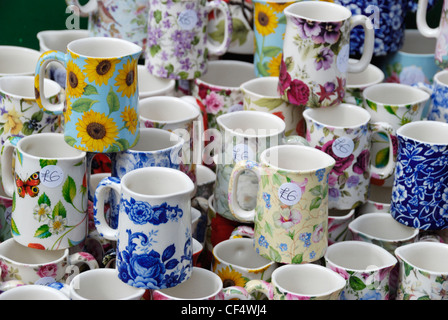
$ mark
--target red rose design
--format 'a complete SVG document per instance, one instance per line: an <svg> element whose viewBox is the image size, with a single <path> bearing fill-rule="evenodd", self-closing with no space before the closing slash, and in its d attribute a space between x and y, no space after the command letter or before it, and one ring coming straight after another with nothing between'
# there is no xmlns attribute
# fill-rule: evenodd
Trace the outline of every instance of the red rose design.
<svg viewBox="0 0 448 320"><path fill-rule="evenodd" d="M285 62L282 59L279 72L278 91L279 94L282 95L284 94L285 90L289 87L291 82L291 78L288 72L287 71Z"/></svg>
<svg viewBox="0 0 448 320"><path fill-rule="evenodd" d="M361 175L363 175L366 170L367 170L370 163L370 151L366 149L367 150L364 150L358 155L356 163L353 166L353 171L358 174Z"/></svg>
<svg viewBox="0 0 448 320"><path fill-rule="evenodd" d="M296 79L295 79L291 82L289 91L287 93L288 101L293 104L298 105L304 105L308 102L310 91L308 87L303 81Z"/></svg>
<svg viewBox="0 0 448 320"><path fill-rule="evenodd" d="M332 149L332 146L335 140L331 140L326 143L321 147L320 146L316 146L316 148L324 152L333 157L336 163L335 164L331 172L338 176L344 173L344 172L352 163L354 159L354 155L350 153L349 157L341 158L335 155Z"/></svg>

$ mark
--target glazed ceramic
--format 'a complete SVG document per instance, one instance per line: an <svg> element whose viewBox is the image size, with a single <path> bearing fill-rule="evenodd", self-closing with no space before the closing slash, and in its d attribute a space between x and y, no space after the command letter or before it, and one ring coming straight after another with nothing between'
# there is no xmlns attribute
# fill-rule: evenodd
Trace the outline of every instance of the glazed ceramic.
<svg viewBox="0 0 448 320"><path fill-rule="evenodd" d="M145 289L133 287L126 284L121 281L118 276L118 270L109 268L99 268L101 269L90 270L77 274L70 283L69 288L69 296L71 300L141 300L145 292Z"/></svg>
<svg viewBox="0 0 448 320"><path fill-rule="evenodd" d="M448 245L444 243L428 242L419 242L399 247L395 251L400 266L398 294L396 300L448 300L447 292L448 286L448 271L447 267L448 257Z"/></svg>
<svg viewBox="0 0 448 320"><path fill-rule="evenodd" d="M207 67L209 55L223 55L229 47L232 33L232 26L230 12L226 2L219 0L206 1L202 0L195 0L171 2L166 2L159 0L151 1L148 14L148 27L146 61L147 68L153 75L164 78L188 80L198 78L207 72ZM215 10L221 11L225 18L223 41L215 46L212 42L207 41L207 34L208 14Z"/></svg>
<svg viewBox="0 0 448 320"><path fill-rule="evenodd" d="M248 220L243 217L237 218L230 211L228 202L229 196L229 181L232 170L237 162L241 160L245 160L258 161L260 154L266 149L272 146L278 145L283 143L285 124L283 120L276 116L265 112L257 111L240 111L222 115L218 117L218 123L220 127L220 131L215 135L215 139L204 150L205 156L214 149L214 153L216 156L216 180L214 188L214 192L215 210L224 218L241 222L253 222L252 218ZM246 209L251 209L255 206L257 190L257 177L252 173L248 172L241 175L239 183L234 192L238 195L238 201L241 206Z"/></svg>
<svg viewBox="0 0 448 320"><path fill-rule="evenodd" d="M408 122L422 120L424 108L431 96L426 92L413 86L397 83L381 83L366 88L363 92L363 106L371 115L371 121L374 122L380 121L389 123L395 131ZM392 137L394 148L390 148L390 142L388 136L381 134L375 134L372 138L371 156L371 160L374 166L379 167L383 167L389 162L391 150L395 159L396 156L396 137ZM391 186L393 182L393 177L386 179L372 179L372 183L379 185Z"/></svg>
<svg viewBox="0 0 448 320"><path fill-rule="evenodd" d="M144 49L147 39L147 25L149 4L148 0L109 0L105 1L101 0L94 0L84 1L82 6L79 0L66 0L66 4L76 6L78 10L74 11L82 17L88 17L88 33L89 37L105 37L120 38L135 43Z"/></svg>
<svg viewBox="0 0 448 320"><path fill-rule="evenodd" d="M371 184L369 188L369 195L367 201L363 205L358 208L357 213L360 215L367 213L384 212L390 212L390 206L392 195L392 187L379 186Z"/></svg>
<svg viewBox="0 0 448 320"><path fill-rule="evenodd" d="M197 185L196 197L201 197L207 200L213 193L214 186L216 179L216 174L213 170L206 166L200 164L196 165Z"/></svg>
<svg viewBox="0 0 448 320"><path fill-rule="evenodd" d="M48 51L42 54L36 66L35 85L35 94L38 105L46 111L58 114L64 114L64 130L65 140L70 146L84 151L95 152L116 152L128 149L138 141L139 125L137 117L138 111L138 89L137 64L141 51L140 47L126 40L110 38L89 38L71 41L67 47L67 53L58 51ZM45 92L44 79L46 67L49 63L56 61L60 63L67 69L66 99L52 106L40 92Z"/></svg>
<svg viewBox="0 0 448 320"><path fill-rule="evenodd" d="M306 138L310 145L332 156L337 161L330 174L328 183L329 187L328 193L329 208L344 210L356 208L366 202L371 176L383 179L390 177L394 173L395 165L394 157L390 156L386 165L382 168L373 165L370 160L371 155L370 151L372 138L375 133L382 133L390 139L389 148L393 147L391 137L394 133L393 127L384 122L372 122L370 113L356 105L344 104L325 108L310 108L304 111L307 128Z"/></svg>
<svg viewBox="0 0 448 320"><path fill-rule="evenodd" d="M326 267L338 273L346 280L346 284L340 296L340 300L390 300L390 291L389 282L391 271L398 262L394 255L384 249L373 244L359 241L345 241L330 245L325 254L325 263Z"/></svg>
<svg viewBox="0 0 448 320"><path fill-rule="evenodd" d="M253 26L255 41L254 57L255 73L257 77L263 77L268 76L279 77L280 65L282 58L283 42L286 29L286 17L284 13L284 9L291 4L298 2L295 0L291 1L279 0L254 0L254 13Z"/></svg>
<svg viewBox="0 0 448 320"><path fill-rule="evenodd" d="M209 62L207 73L199 78L193 80L192 89L192 94L197 100L207 122L205 129L210 128L218 129L217 120L218 116L236 111L243 110L243 95L240 88L241 84L251 79L255 78L253 64L248 62L233 60L217 60Z"/></svg>
<svg viewBox="0 0 448 320"><path fill-rule="evenodd" d="M10 140L4 144L1 160L3 186L6 194L13 198L13 208L11 216L11 229L14 239L25 246L48 250L57 250L75 246L84 241L87 233L87 227L88 217L87 212L86 153L71 147L65 143L63 133L41 133L22 138L18 141ZM14 160L14 172L10 171Z"/></svg>
<svg viewBox="0 0 448 320"><path fill-rule="evenodd" d="M139 99L143 99L148 97L157 96L171 96L174 94L175 84L176 86L175 80L171 79L166 79L157 77L153 75L148 71L146 67L142 65L138 65L138 81Z"/></svg>
<svg viewBox="0 0 448 320"><path fill-rule="evenodd" d="M432 83L434 76L439 70L434 60L434 50L436 39L424 37L418 30L413 29L409 29L405 31L404 43L400 50L392 54L385 57L384 61L381 61L380 65L385 74L385 82L400 83L409 85L413 85L422 82L427 84Z"/></svg>
<svg viewBox="0 0 448 320"><path fill-rule="evenodd" d="M0 117L1 129L0 141L2 146L8 138L17 137L22 137L44 132L62 132L62 117L59 115L50 114L43 111L39 106L34 95L34 76L9 76L0 78L0 106L3 111ZM54 103L58 102L62 93L62 88L55 82L49 79L45 79L46 87L45 96Z"/></svg>
<svg viewBox="0 0 448 320"><path fill-rule="evenodd" d="M94 208L95 224L100 235L107 239L117 241L117 252L116 267L119 272L119 278L125 283L132 286L147 289L153 289L166 288L178 285L191 277L192 269L192 253L193 255L191 224L191 195L194 189L194 184L188 176L179 170L160 167L145 167L128 172L120 180L115 177L104 178L96 188ZM104 216L104 190L113 190L120 195L120 208L118 226L115 230L109 226ZM150 185L147 181L154 181Z"/></svg>
<svg viewBox="0 0 448 320"><path fill-rule="evenodd" d="M38 250L35 248L24 246L13 239L8 239L0 244L0 266L2 270L1 281L20 280L24 285L40 284L44 284L56 281L58 282L69 283L73 275L80 272L80 267L91 269L96 269L100 267L92 255L86 252L79 252L69 253L69 249L55 250Z"/></svg>
<svg viewBox="0 0 448 320"><path fill-rule="evenodd" d="M213 257L214 257L212 269L221 279L224 287L233 286L237 286L244 287L248 281L256 279L270 281L272 273L277 267L277 263L262 257L253 250L253 241L249 238L235 238L220 242L213 249Z"/></svg>
<svg viewBox="0 0 448 320"><path fill-rule="evenodd" d="M337 273L325 267L314 264L301 264L297 265L283 265L274 270L271 283L261 280L253 280L248 282L245 287L248 293L252 294L256 292L261 292L265 294L269 300L339 300L340 295L345 286L346 282L344 278Z"/></svg>
<svg viewBox="0 0 448 320"><path fill-rule="evenodd" d="M346 82L346 90L343 102L356 105L361 107L363 103L363 90L368 87L379 83L383 82L385 76L383 71L379 68L373 64L369 64L365 70L361 72L348 72ZM354 59L349 59L349 61L354 61Z"/></svg>
<svg viewBox="0 0 448 320"><path fill-rule="evenodd" d="M424 230L438 230L446 228L448 224L448 164L444 160L448 154L448 123L433 121L414 121L403 126L397 130L398 144L397 166L392 190L391 213L396 220L408 226Z"/></svg>
<svg viewBox="0 0 448 320"><path fill-rule="evenodd" d="M378 212L376 213L367 213L357 217L349 224L349 230L352 235L353 240L361 241L371 243L380 246L393 255L395 250L399 246L415 242L418 240L419 230L402 224L396 221L389 213Z"/></svg>
<svg viewBox="0 0 448 320"><path fill-rule="evenodd" d="M237 294L231 291L234 287L223 288L223 284L220 277L211 271L203 268L193 267L191 278L184 282L174 287L165 289L155 290L152 293L152 300L228 300L237 298L240 300L249 300L250 298L245 292L243 288L234 288L237 290Z"/></svg>
<svg viewBox="0 0 448 320"><path fill-rule="evenodd" d="M11 230L11 223L12 203L12 198L7 196L4 191L3 188L0 188L0 242L2 242L12 237Z"/></svg>
<svg viewBox="0 0 448 320"><path fill-rule="evenodd" d="M355 209L344 210L330 209L328 211L328 244L331 245L337 242L345 241L347 240L351 240L351 235L349 232L348 227L349 223L355 219Z"/></svg>
<svg viewBox="0 0 448 320"><path fill-rule="evenodd" d="M253 221L255 225L253 238L255 252L266 258L277 262L298 264L315 261L321 258L324 254L328 244L328 177L336 161L324 152L311 147L295 145L281 145L266 149L260 156L259 164L252 160L244 160L237 162L230 175L228 203L231 213L240 220ZM249 210L242 208L237 201L237 193L236 188L239 177L244 170L249 170L255 173L258 179L258 186L255 210Z"/></svg>
<svg viewBox="0 0 448 320"><path fill-rule="evenodd" d="M421 34L426 37L435 38L437 39L434 56L436 65L438 65L442 70L448 67L448 22L447 18L448 2L444 0L439 25L435 28L429 27L426 16L428 7L428 0L419 0L418 4L418 8L416 17L417 27Z"/></svg>
<svg viewBox="0 0 448 320"><path fill-rule="evenodd" d="M443 71L436 73L433 79L433 84L425 87L431 95L431 102L429 107L429 111L427 119L431 121L439 121L448 123L448 103L447 99L448 89L448 71Z"/></svg>
<svg viewBox="0 0 448 320"><path fill-rule="evenodd" d="M248 110L261 111L271 113L279 117L285 121L285 136L295 135L304 136L305 134L305 122L303 116L304 106L299 106L291 104L281 98L277 91L278 83L278 77L269 76L255 78L244 83L240 87L243 94L243 109Z"/></svg>
<svg viewBox="0 0 448 320"><path fill-rule="evenodd" d="M200 111L195 104L190 103L187 96L183 97L154 96L147 98L141 100L139 104L139 120L141 128L154 128L166 130L174 133L182 138L185 142L182 151L182 161L179 169L185 173L196 183L196 165L201 162L202 146L203 142L202 138L203 134L202 116Z"/></svg>
<svg viewBox="0 0 448 320"><path fill-rule="evenodd" d="M1 45L0 48L0 77L6 76L17 75L26 75L30 76L34 75L36 64L39 60L40 52L36 50L29 48L19 46Z"/></svg>
<svg viewBox="0 0 448 320"><path fill-rule="evenodd" d="M278 91L285 100L297 105L304 105L311 108L326 107L342 103L345 93L347 72L361 72L368 66L372 57L374 41L374 32L369 19L363 15L352 15L350 10L339 4L317 1L295 2L284 10L286 17L286 29L283 48L283 54L280 67ZM353 64L349 62L350 43L349 38L351 30L358 25L364 26L365 36L363 54L359 61Z"/></svg>

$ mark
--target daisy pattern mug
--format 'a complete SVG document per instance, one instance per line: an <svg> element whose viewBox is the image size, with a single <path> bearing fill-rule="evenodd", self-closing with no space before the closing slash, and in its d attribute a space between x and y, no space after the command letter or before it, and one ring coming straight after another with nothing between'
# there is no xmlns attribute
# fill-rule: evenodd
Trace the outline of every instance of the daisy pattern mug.
<svg viewBox="0 0 448 320"><path fill-rule="evenodd" d="M134 145L139 139L138 104L139 97L138 88L137 63L142 50L138 45L122 39L95 37L97 38L84 38L72 41L67 46L67 53L56 51L47 51L42 54L36 66L35 79L35 92L36 100L40 107L46 111L64 115L64 135L66 143L73 147L84 151L100 153L106 153L123 151ZM60 63L66 68L66 83L65 98L59 104L53 105L43 96L45 71L48 64L56 61Z"/></svg>
<svg viewBox="0 0 448 320"><path fill-rule="evenodd" d="M347 72L360 72L367 68L372 58L374 43L374 31L370 20L364 15L352 15L350 10L339 4L319 1L304 1L291 4L284 11L286 18L286 28L283 46L283 54L280 68L278 90L283 99L297 105L305 105L312 108L326 107L342 103L345 93ZM350 32L356 25L360 25L364 28L365 36L363 53L358 62L349 64L350 42Z"/></svg>

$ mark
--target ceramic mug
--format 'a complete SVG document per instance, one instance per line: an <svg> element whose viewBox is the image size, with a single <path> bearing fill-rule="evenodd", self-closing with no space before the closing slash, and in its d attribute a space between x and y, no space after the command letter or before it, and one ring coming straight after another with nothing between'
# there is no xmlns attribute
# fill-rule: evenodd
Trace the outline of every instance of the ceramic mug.
<svg viewBox="0 0 448 320"><path fill-rule="evenodd" d="M152 1L149 7L148 18L146 65L149 71L158 77L165 78L187 80L198 78L207 72L207 67L209 55L223 55L229 47L232 33L232 26L230 12L226 2L218 0L207 1L201 0L194 0L169 3L159 0ZM207 40L208 14L215 10L219 10L226 17L222 42L216 45Z"/></svg>
<svg viewBox="0 0 448 320"><path fill-rule="evenodd" d="M389 283L391 272L397 263L397 259L390 253L384 249L374 244L358 241L343 241L329 246L325 254L325 263L326 267L338 273L347 281L340 298L342 300L390 300L390 288Z"/></svg>
<svg viewBox="0 0 448 320"><path fill-rule="evenodd" d="M404 124L422 119L424 108L430 97L428 93L415 87L403 84L395 83L380 83L366 88L363 92L363 107L370 113L372 122L382 121L390 124L395 131ZM390 139L383 134L374 134L372 138L371 155L371 160L374 166L379 167L383 167L388 163L392 153L395 160L396 157L396 137L392 137L394 148L390 148ZM393 182L393 178L385 179L378 179L374 177L370 181L377 185L392 186Z"/></svg>
<svg viewBox="0 0 448 320"><path fill-rule="evenodd" d="M448 123L433 121L416 121L406 124L397 130L398 146L397 165L393 184L391 206L391 214L398 221L408 226L422 230L438 230L446 228L448 224L448 164L445 160L448 154Z"/></svg>
<svg viewBox="0 0 448 320"><path fill-rule="evenodd" d="M138 141L139 125L137 116L138 112L138 89L137 64L141 51L140 47L126 40L111 38L88 38L71 41L67 46L67 53L58 51L48 51L43 53L36 65L35 86L36 101L43 110L57 114L64 114L64 130L65 140L70 146L84 151L95 152L116 152L128 149ZM44 81L46 66L51 62L60 62L66 69L66 98L56 105L52 105L40 92L45 92Z"/></svg>
<svg viewBox="0 0 448 320"><path fill-rule="evenodd" d="M106 178L100 182L95 193L94 214L96 227L101 236L107 239L117 241L117 252L116 267L119 271L119 278L126 284L140 288L151 289L166 288L178 285L191 277L192 267L191 199L191 195L194 189L194 184L187 175L176 169L160 167L147 167L129 171L120 180L115 177ZM104 190L113 190L120 195L120 207L118 225L116 229L110 227L104 217Z"/></svg>
<svg viewBox="0 0 448 320"><path fill-rule="evenodd" d="M393 175L395 167L395 159L390 154L387 164L382 168L373 165L370 160L370 151L372 136L376 133L381 133L389 138L389 147L393 148L392 139L394 132L392 126L384 122L372 122L370 113L358 106L347 104L339 104L341 105L324 108L309 108L303 112L307 127L306 138L310 145L328 154L334 158L336 163L329 177L329 207L343 210L356 208L366 202L371 177L384 179Z"/></svg>
<svg viewBox="0 0 448 320"><path fill-rule="evenodd" d="M227 288L223 288L223 284L218 275L205 268L193 267L191 278L180 284L175 287L153 290L151 300L229 300L233 299L244 300L249 300L252 298L245 292L244 288L233 286Z"/></svg>
<svg viewBox="0 0 448 320"><path fill-rule="evenodd" d="M105 37L120 38L134 43L143 48L146 44L147 30L147 26L149 2L146 0L114 1L90 0L81 5L79 0L66 0L66 4L76 6L77 9L73 11L81 17L88 17L88 31L89 37Z"/></svg>
<svg viewBox="0 0 448 320"><path fill-rule="evenodd" d="M428 0L419 0L418 4L418 8L416 16L417 29L418 29L420 33L426 37L433 38L437 39L435 50L435 63L439 68L444 69L448 67L448 25L447 20L446 13L448 9L448 1L443 0L442 12L439 25L435 28L430 27L427 23L427 18Z"/></svg>
<svg viewBox="0 0 448 320"><path fill-rule="evenodd" d="M280 65L282 56L283 44L286 28L286 17L283 10L288 6L298 1L295 0L291 1L277 0L272 1L262 0L256 0L254 3L254 13L253 26L255 43L254 58L255 73L257 77L263 77L270 76L279 77Z"/></svg>
<svg viewBox="0 0 448 320"><path fill-rule="evenodd" d="M356 105L361 107L363 103L363 90L368 87L379 83L383 82L385 76L383 71L378 67L372 64L369 64L366 69L361 72L348 72L346 80L346 90L343 102ZM349 61L355 61L355 59L349 59Z"/></svg>
<svg viewBox="0 0 448 320"><path fill-rule="evenodd" d="M253 64L248 62L233 60L217 60L209 62L207 72L199 78L193 80L191 92L192 96L195 97L200 107L206 122L204 129L212 128L218 129L217 118L221 115L237 111L243 110L243 95L240 88L241 84L251 79L255 78Z"/></svg>
<svg viewBox="0 0 448 320"><path fill-rule="evenodd" d="M7 196L3 189L4 188L0 188L0 242L2 242L12 237L11 232L11 222L12 204L13 202L11 197Z"/></svg>
<svg viewBox="0 0 448 320"><path fill-rule="evenodd" d="M90 270L77 274L72 280L69 285L69 297L73 300L141 300L145 292L145 289L133 287L126 284L121 281L118 276L118 270L109 268L99 268L101 269Z"/></svg>
<svg viewBox="0 0 448 320"><path fill-rule="evenodd" d="M212 271L216 273L222 280L224 288L231 286L235 286L244 287L248 281L256 279L270 281L272 272L277 268L278 264L259 255L253 250L253 240L249 238L235 238L222 241L213 247L213 260Z"/></svg>
<svg viewBox="0 0 448 320"><path fill-rule="evenodd" d="M363 15L352 15L350 10L339 4L319 1L305 1L293 3L284 10L287 22L283 48L283 52L280 69L278 90L283 99L297 105L304 105L311 108L326 107L342 103L345 93L347 72L360 72L367 68L372 58L374 43L374 32L373 27L368 17ZM349 39L351 30L357 25L361 25L365 32L363 53L359 61L353 64L349 63L350 43Z"/></svg>
<svg viewBox="0 0 448 320"><path fill-rule="evenodd" d="M201 163L201 156L203 148L203 142L202 138L203 134L202 118L200 110L192 103L188 96L182 97L155 96L147 98L141 100L139 104L139 120L141 128L157 128L173 132L182 138L185 142L182 149L182 160L180 164L180 170L187 174L196 185L196 165Z"/></svg>
<svg viewBox="0 0 448 320"><path fill-rule="evenodd" d="M249 160L244 160L237 162L230 176L228 196L229 207L232 214L240 219L254 221L254 248L258 254L270 260L283 263L291 263L295 264L316 261L323 256L328 245L328 176L335 163L334 159L322 151L311 147L295 145L282 145L268 148L261 154L259 163ZM250 170L256 174L258 181L258 188L255 208L251 210L245 210L238 204L236 190L239 177L244 170Z"/></svg>
<svg viewBox="0 0 448 320"><path fill-rule="evenodd" d="M40 285L27 285L23 286L19 286L6 291L0 294L0 300L70 300L63 292L57 289L51 287Z"/></svg>
<svg viewBox="0 0 448 320"><path fill-rule="evenodd" d="M90 254L82 251L70 253L69 249L53 250L38 250L34 248L24 246L13 239L8 239L0 244L0 264L2 271L0 279L4 282L14 280L19 280L26 285L51 283L55 281L69 283L74 276L80 272L80 267L85 267L92 270L100 267L94 257Z"/></svg>
<svg viewBox="0 0 448 320"><path fill-rule="evenodd" d="M241 160L246 160L257 161L261 153L266 149L272 146L278 145L283 143L285 125L284 121L275 115L259 111L238 111L218 116L218 122L220 130L214 134L215 139L204 148L204 159L211 159L209 155L214 149L216 168L216 180L214 190L214 194L215 210L223 217L230 220L234 220L242 222L252 222L251 218L248 220L243 217L237 218L230 211L228 202L229 194L229 180L231 176L231 172L237 162ZM257 188L257 178L252 172L246 172L239 178L239 183L234 192L238 197L238 201L243 208L250 209L254 207L256 198Z"/></svg>
<svg viewBox="0 0 448 320"><path fill-rule="evenodd" d="M448 122L448 109L447 102L446 98L448 93L448 70L444 70L436 73L433 79L433 84L428 86L420 83L418 84L419 88L422 88L431 94L431 98L427 120L434 121Z"/></svg>
<svg viewBox="0 0 448 320"><path fill-rule="evenodd" d="M272 281L268 282L261 280L252 280L247 283L245 288L249 294L253 294L257 292L265 293L269 300L339 300L340 295L346 284L345 279L337 273L323 266L308 263L306 264L288 264L278 267L272 274Z"/></svg>
<svg viewBox="0 0 448 320"><path fill-rule="evenodd" d="M12 197L14 203L11 218L11 230L14 239L23 245L35 248L50 250L57 250L75 246L83 242L87 234L88 215L87 210L86 153L73 148L66 144L62 133L41 133L14 140L9 140L4 145L1 160L3 186L6 194ZM11 169L14 160L14 174Z"/></svg>
<svg viewBox="0 0 448 320"><path fill-rule="evenodd" d="M328 246L338 242L349 240L352 238L348 228L349 223L355 219L355 209L344 210L330 209L328 211Z"/></svg>
<svg viewBox="0 0 448 320"><path fill-rule="evenodd" d="M447 267L448 263L448 245L444 243L430 242L422 241L399 247L394 251L399 263L400 270L397 296L396 300L447 300L448 284L448 271Z"/></svg>
<svg viewBox="0 0 448 320"><path fill-rule="evenodd" d="M375 213L367 213L357 217L349 224L349 230L352 235L353 240L368 242L380 246L392 254L394 254L395 249L400 246L418 241L419 233L419 229L409 227L396 221L391 215L390 213L379 212Z"/></svg>
<svg viewBox="0 0 448 320"><path fill-rule="evenodd" d="M213 170L206 166L199 163L196 167L196 180L197 186L196 197L201 197L207 200L213 193L214 186L216 179L216 174Z"/></svg>
<svg viewBox="0 0 448 320"><path fill-rule="evenodd" d="M1 45L0 48L0 77L6 76L17 75L24 75L33 76L35 71L36 64L39 60L40 52L36 50L29 48L19 46Z"/></svg>
<svg viewBox="0 0 448 320"><path fill-rule="evenodd" d="M9 76L0 78L0 94L2 98L0 102L0 106L3 110L0 117L1 131L1 146L11 137L22 137L37 133L48 132L62 132L62 117L59 115L50 114L43 111L37 103L34 94L34 76ZM58 101L62 89L57 83L49 79L45 79L46 87L45 95L54 103Z"/></svg>
<svg viewBox="0 0 448 320"><path fill-rule="evenodd" d="M240 87L243 94L243 109L248 110L261 111L271 113L279 117L285 121L285 135L289 136L293 134L301 136L305 136L305 122L303 116L304 106L299 106L291 104L283 100L277 92L278 82L278 77L268 76L253 79L243 83Z"/></svg>

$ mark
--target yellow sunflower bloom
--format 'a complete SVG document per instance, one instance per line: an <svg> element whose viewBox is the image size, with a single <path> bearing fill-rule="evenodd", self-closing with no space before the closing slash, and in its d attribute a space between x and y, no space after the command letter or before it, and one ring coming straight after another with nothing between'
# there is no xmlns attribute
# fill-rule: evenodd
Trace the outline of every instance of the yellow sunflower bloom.
<svg viewBox="0 0 448 320"><path fill-rule="evenodd" d="M70 60L67 64L67 75L66 92L69 97L77 98L81 97L83 93L86 86L85 77L80 68L74 63Z"/></svg>
<svg viewBox="0 0 448 320"><path fill-rule="evenodd" d="M69 121L70 121L70 117L72 113L71 102L71 100L70 99L66 99L67 105L66 103L66 108L63 114L65 123Z"/></svg>
<svg viewBox="0 0 448 320"><path fill-rule="evenodd" d="M81 143L85 145L89 150L101 152L106 150L114 143L118 133L118 129L116 124L113 119L108 117L104 114L91 110L84 113L82 117L75 126L78 132L78 138L81 138Z"/></svg>
<svg viewBox="0 0 448 320"><path fill-rule="evenodd" d="M280 67L282 59L282 53L271 59L268 64L268 71L271 77L272 76L279 76Z"/></svg>
<svg viewBox="0 0 448 320"><path fill-rule="evenodd" d="M129 107L131 106L126 106L124 111L121 113L121 117L125 123L125 127L133 134L134 134L137 128L138 122L138 118L137 113L134 108Z"/></svg>
<svg viewBox="0 0 448 320"><path fill-rule="evenodd" d="M255 27L257 31L260 35L265 36L274 33L274 31L278 25L278 21L277 17L274 13L274 9L267 5L259 3L255 3L254 9L256 13L255 20L254 18L255 23Z"/></svg>
<svg viewBox="0 0 448 320"><path fill-rule="evenodd" d="M16 135L20 133L23 127L23 124L20 118L24 115L17 111L16 111L14 107L13 108L13 109L8 112L3 114L2 117L2 122L4 122L3 128L4 128L3 134L9 133L12 135Z"/></svg>
<svg viewBox="0 0 448 320"><path fill-rule="evenodd" d="M282 13L286 7L287 7L294 2L267 2L269 6L271 6L274 12L278 13Z"/></svg>
<svg viewBox="0 0 448 320"><path fill-rule="evenodd" d="M137 60L133 59L131 63L128 59L127 64L123 64L123 69L119 70L118 74L115 78L116 81L115 86L118 86L117 91L122 93L121 97L126 96L129 98L132 97L135 93L137 89Z"/></svg>
<svg viewBox="0 0 448 320"><path fill-rule="evenodd" d="M218 276L220 277L223 282L223 286L225 287L234 286L239 286L244 287L246 283L246 281L242 274L232 269L228 266L224 268L217 272Z"/></svg>
<svg viewBox="0 0 448 320"><path fill-rule="evenodd" d="M85 65L84 70L85 73L89 82L94 82L98 85L108 84L108 81L112 76L115 70L115 66L120 61L117 59L103 59L87 58L86 61L87 64Z"/></svg>

